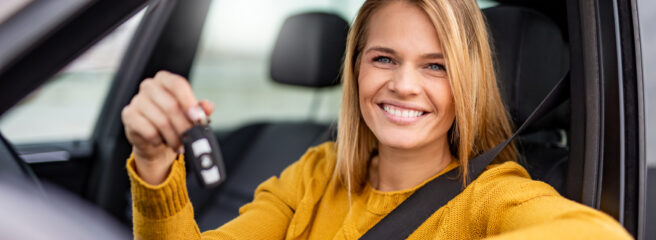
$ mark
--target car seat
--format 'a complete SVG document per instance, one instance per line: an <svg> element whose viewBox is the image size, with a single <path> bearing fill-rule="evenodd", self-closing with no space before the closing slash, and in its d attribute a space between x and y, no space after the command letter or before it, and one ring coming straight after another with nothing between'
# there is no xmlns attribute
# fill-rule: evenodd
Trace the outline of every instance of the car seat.
<svg viewBox="0 0 656 240"><path fill-rule="evenodd" d="M555 85L569 70L569 49L561 31L555 23L545 16L535 11L525 8L501 5L483 10L485 16L488 22L489 31L497 64L497 71L498 81L504 103L509 111L515 126L520 126L535 108ZM522 133L516 143L520 152L520 162L527 168L533 179L547 182L563 194L565 190L565 182L568 158L569 102L566 102Z"/></svg>
<svg viewBox="0 0 656 240"><path fill-rule="evenodd" d="M227 180L218 189L208 190L199 188L194 176L187 176L189 193L196 212L195 214L200 230L214 229L237 216L239 207L252 200L255 188L262 182L272 176L280 174L286 167L300 158L308 148L328 140L329 124L309 121L290 122L262 122L247 125L225 135L218 136L227 170ZM318 88L339 85L339 75L349 26L347 22L335 14L313 12L290 16L284 22L273 50L270 63L270 76L275 82L303 87Z"/></svg>

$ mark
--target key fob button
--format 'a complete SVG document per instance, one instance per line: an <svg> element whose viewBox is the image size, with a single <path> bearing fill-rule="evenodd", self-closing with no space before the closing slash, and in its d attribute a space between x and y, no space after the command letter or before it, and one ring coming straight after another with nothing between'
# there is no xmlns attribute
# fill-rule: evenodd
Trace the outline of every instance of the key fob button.
<svg viewBox="0 0 656 240"><path fill-rule="evenodd" d="M202 168L206 169L207 168L211 167L213 164L211 157L207 155L203 155L202 157L201 155L201 164Z"/></svg>
<svg viewBox="0 0 656 240"><path fill-rule="evenodd" d="M206 182L210 184L217 182L220 180L220 175L218 167L215 166L210 169L205 170L201 170L201 174L203 178L205 181Z"/></svg>
<svg viewBox="0 0 656 240"><path fill-rule="evenodd" d="M206 138L203 138L196 140L191 144L194 155L196 157L200 156L204 154L212 152L211 151L211 147L209 142Z"/></svg>

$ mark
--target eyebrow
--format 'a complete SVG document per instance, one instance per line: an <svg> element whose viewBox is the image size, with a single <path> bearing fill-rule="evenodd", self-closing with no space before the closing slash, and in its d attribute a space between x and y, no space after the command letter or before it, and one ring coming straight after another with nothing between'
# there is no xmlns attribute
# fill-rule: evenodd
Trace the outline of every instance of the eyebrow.
<svg viewBox="0 0 656 240"><path fill-rule="evenodd" d="M392 55L396 55L396 51L392 50L394 49L384 47L376 46L375 46L367 49L364 53L366 54L372 51L377 51L387 53Z"/></svg>
<svg viewBox="0 0 656 240"><path fill-rule="evenodd" d="M425 54L421 56L421 58L428 59L443 59L444 57L445 56L441 53L428 53L430 54Z"/></svg>
<svg viewBox="0 0 656 240"><path fill-rule="evenodd" d="M390 48L377 46L375 46L370 48L365 51L365 54L371 51L377 51L384 52L389 54L396 55L396 51ZM443 59L444 57L445 56L441 53L427 53L429 54L425 54L421 55L421 58L426 59Z"/></svg>

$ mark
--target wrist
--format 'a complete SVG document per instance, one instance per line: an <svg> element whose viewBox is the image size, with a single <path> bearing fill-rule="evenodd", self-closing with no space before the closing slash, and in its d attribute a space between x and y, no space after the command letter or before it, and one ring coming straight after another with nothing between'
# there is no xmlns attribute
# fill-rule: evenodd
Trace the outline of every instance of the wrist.
<svg viewBox="0 0 656 240"><path fill-rule="evenodd" d="M158 185L164 182L170 173L171 167L178 155L174 152L169 150L165 151L161 154L156 156L145 157L139 153L137 149L133 149L134 157L134 163L135 171L140 178L147 183L154 186Z"/></svg>

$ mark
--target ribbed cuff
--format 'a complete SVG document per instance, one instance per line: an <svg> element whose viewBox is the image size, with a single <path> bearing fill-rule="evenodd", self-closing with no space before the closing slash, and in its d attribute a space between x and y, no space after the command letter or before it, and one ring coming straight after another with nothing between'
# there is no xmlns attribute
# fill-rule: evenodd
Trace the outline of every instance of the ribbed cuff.
<svg viewBox="0 0 656 240"><path fill-rule="evenodd" d="M186 187L186 178L184 158L181 154L173 163L169 174L163 183L155 186L147 183L139 177L136 171L134 156L132 154L127 161L126 166L130 180L133 205L133 211L137 211L142 215L148 218L155 219L164 219L177 214L189 203L189 199Z"/></svg>

